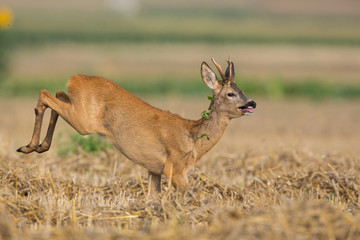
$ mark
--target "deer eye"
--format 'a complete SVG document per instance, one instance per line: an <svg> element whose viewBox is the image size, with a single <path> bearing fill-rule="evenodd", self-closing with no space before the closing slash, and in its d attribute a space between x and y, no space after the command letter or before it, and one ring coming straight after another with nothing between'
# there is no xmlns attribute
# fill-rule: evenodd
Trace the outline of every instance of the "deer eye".
<svg viewBox="0 0 360 240"><path fill-rule="evenodd" d="M233 93L228 93L227 96L230 97L234 97L236 95Z"/></svg>

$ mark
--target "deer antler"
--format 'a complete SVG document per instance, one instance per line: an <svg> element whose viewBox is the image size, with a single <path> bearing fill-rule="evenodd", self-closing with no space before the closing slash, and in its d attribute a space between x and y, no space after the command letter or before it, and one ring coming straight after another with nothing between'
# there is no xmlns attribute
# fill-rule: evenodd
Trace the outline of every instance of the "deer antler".
<svg viewBox="0 0 360 240"><path fill-rule="evenodd" d="M233 70L232 67L232 63L230 59L230 55L227 61L228 63L228 68L227 69L229 70L228 77L229 80L232 81Z"/></svg>
<svg viewBox="0 0 360 240"><path fill-rule="evenodd" d="M220 65L218 64L217 63L214 59L215 58L211 58L212 61L214 65L215 65L219 72L223 81L227 80L226 79L226 78Z"/></svg>
<svg viewBox="0 0 360 240"><path fill-rule="evenodd" d="M228 60L227 59L228 66L224 74L222 69L220 65L216 63L217 62L213 59L215 58L211 58L212 61L218 70L220 74L223 81L223 83L228 83L229 81L233 81L234 74L233 71L233 64L230 59L230 56Z"/></svg>

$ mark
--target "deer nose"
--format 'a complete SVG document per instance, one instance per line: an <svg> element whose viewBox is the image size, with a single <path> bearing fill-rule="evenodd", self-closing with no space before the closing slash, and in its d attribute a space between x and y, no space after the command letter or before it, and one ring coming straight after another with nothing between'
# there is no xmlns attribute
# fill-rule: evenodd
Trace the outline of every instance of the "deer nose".
<svg viewBox="0 0 360 240"><path fill-rule="evenodd" d="M255 109L257 105L256 102L255 102L251 100L251 101L246 104L250 107L253 107Z"/></svg>

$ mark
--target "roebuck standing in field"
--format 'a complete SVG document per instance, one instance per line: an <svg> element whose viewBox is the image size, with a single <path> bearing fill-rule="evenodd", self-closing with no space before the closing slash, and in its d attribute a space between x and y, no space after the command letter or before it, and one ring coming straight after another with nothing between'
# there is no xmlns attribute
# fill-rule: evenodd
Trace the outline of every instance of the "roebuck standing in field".
<svg viewBox="0 0 360 240"><path fill-rule="evenodd" d="M175 188L182 190L188 189L187 173L203 155L209 151L219 140L231 119L246 115L251 115L257 104L245 96L234 81L235 73L233 64L229 59L227 68L224 74L220 66L212 59L221 76L222 80L218 80L215 74L204 61L201 66L201 73L203 81L214 93L208 110L203 113L203 117L199 120L188 120L167 111L163 111L153 107L117 85L113 82L103 78L83 75L76 75L70 78L67 85L68 94L58 90L55 97L45 90L41 90L35 110L35 124L32 139L28 145L21 147L16 151L28 154L34 151L40 153L47 151L50 147L55 126L59 115L77 131L83 135L95 133L102 135L130 160L145 167L149 173L149 193L161 192L161 174L165 174ZM43 142L39 144L42 121L46 108L52 108L51 117L46 137Z"/></svg>

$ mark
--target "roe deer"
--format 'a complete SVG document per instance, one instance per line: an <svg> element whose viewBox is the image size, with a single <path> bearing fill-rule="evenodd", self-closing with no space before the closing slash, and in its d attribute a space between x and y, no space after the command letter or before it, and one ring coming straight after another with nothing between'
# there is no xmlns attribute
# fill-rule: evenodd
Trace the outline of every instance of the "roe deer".
<svg viewBox="0 0 360 240"><path fill-rule="evenodd" d="M218 80L215 74L204 61L201 65L201 75L204 82L213 92L209 108L200 120L187 120L175 114L155 108L117 85L113 82L101 77L78 75L72 76L67 83L68 94L58 90L55 97L45 90L41 90L35 110L35 124L32 139L27 146L20 147L17 151L28 154L34 151L40 153L49 150L56 123L59 115L78 132L83 135L97 133L103 136L130 160L145 167L149 173L149 193L161 193L161 175L164 173L174 187L182 191L189 188L188 184L187 173L203 155L209 151L219 140L231 119L246 115L251 115L257 104L245 96L234 81L235 74L233 63L229 60L225 74L212 57L212 61L218 70L222 79ZM46 108L52 108L51 117L47 133L43 142L39 145L42 121Z"/></svg>

